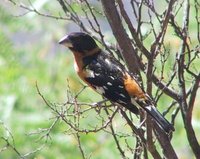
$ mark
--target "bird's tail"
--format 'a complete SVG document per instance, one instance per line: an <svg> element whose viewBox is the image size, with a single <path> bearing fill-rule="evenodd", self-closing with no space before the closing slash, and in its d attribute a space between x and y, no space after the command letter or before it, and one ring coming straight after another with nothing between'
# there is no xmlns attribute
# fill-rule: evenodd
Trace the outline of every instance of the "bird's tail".
<svg viewBox="0 0 200 159"><path fill-rule="evenodd" d="M147 113L151 115L153 119L155 119L157 123L159 123L160 126L164 129L166 133L170 133L170 132L175 130L172 124L167 121L162 115L160 112L158 112L156 108L154 107L156 106L150 105L142 108L144 109L148 112Z"/></svg>
<svg viewBox="0 0 200 159"><path fill-rule="evenodd" d="M136 106L131 103L127 104L123 106L126 107L128 110L137 115L139 114L139 110Z"/></svg>

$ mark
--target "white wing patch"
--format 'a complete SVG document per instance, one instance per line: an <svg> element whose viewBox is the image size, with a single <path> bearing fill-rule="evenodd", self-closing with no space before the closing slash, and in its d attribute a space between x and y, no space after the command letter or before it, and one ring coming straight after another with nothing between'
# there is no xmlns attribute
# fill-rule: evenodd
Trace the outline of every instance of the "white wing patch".
<svg viewBox="0 0 200 159"><path fill-rule="evenodd" d="M108 76L113 80L114 80L116 79L112 76Z"/></svg>
<svg viewBox="0 0 200 159"><path fill-rule="evenodd" d="M117 68L119 71L123 71L122 70L118 65Z"/></svg>
<svg viewBox="0 0 200 159"><path fill-rule="evenodd" d="M150 112L152 110L152 106L146 106L146 107Z"/></svg>
<svg viewBox="0 0 200 159"><path fill-rule="evenodd" d="M105 86L102 87L106 90L107 90L109 89Z"/></svg>
<svg viewBox="0 0 200 159"><path fill-rule="evenodd" d="M120 85L117 87L121 88L125 88L123 86Z"/></svg>
<svg viewBox="0 0 200 159"><path fill-rule="evenodd" d="M87 69L86 70L86 77L89 78L95 78L95 76L94 71Z"/></svg>
<svg viewBox="0 0 200 159"><path fill-rule="evenodd" d="M107 82L107 86L108 85L112 86L112 83L111 82Z"/></svg>
<svg viewBox="0 0 200 159"><path fill-rule="evenodd" d="M119 95L124 98L126 98L126 96L124 94L120 93Z"/></svg>
<svg viewBox="0 0 200 159"><path fill-rule="evenodd" d="M110 65L111 64L110 60L106 58L105 61L106 62Z"/></svg>
<svg viewBox="0 0 200 159"><path fill-rule="evenodd" d="M103 87L98 87L96 86L95 88L98 93L101 94L105 94L105 91Z"/></svg>
<svg viewBox="0 0 200 159"><path fill-rule="evenodd" d="M95 76L100 76L100 73L95 73Z"/></svg>

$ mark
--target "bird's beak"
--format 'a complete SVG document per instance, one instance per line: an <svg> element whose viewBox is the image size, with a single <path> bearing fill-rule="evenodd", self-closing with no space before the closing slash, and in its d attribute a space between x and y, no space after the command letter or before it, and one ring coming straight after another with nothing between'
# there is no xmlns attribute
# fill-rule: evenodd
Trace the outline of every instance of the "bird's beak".
<svg viewBox="0 0 200 159"><path fill-rule="evenodd" d="M72 48L73 46L72 42L69 40L68 35L65 36L59 40L59 44L63 45L69 48Z"/></svg>

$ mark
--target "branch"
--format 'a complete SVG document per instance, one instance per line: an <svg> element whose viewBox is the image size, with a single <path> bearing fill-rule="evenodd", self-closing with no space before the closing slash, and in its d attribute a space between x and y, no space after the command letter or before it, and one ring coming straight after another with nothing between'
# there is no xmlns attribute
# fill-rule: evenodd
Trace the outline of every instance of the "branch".
<svg viewBox="0 0 200 159"><path fill-rule="evenodd" d="M197 92L199 87L200 79L200 73L195 80L195 84L194 82L193 86L191 90L190 97L188 105L187 118L191 123L192 117L192 113L194 105L194 104L196 97Z"/></svg>
<svg viewBox="0 0 200 159"><path fill-rule="evenodd" d="M65 114L68 110L69 108L66 110L60 109L62 110L58 110L54 104L52 104L46 100L46 99L42 94L40 91L38 86L36 82L36 88L39 95L48 107L55 113L59 116L59 118L63 120L66 124L76 132L85 133L85 134L97 132L106 128L111 122L117 112L118 111L114 111L111 116L108 117L108 120L103 123L101 127L96 127L93 129L81 129L75 124L71 121L72 120L67 119ZM80 104L76 102L76 99L74 99L75 102L68 101L62 106L66 107L67 104L72 105L78 105ZM75 113L71 115L69 114L66 115L70 116L75 116L75 117L81 112L73 112ZM94 106L93 110L95 108ZM91 106L93 106L92 104Z"/></svg>
<svg viewBox="0 0 200 159"><path fill-rule="evenodd" d="M154 75L152 75L152 79L155 85L160 89L166 94L172 98L177 101L180 101L180 95L171 88L161 81Z"/></svg>
<svg viewBox="0 0 200 159"><path fill-rule="evenodd" d="M19 4L12 0L7 0L10 2L14 5L19 7L27 11L28 12L21 14L23 15L17 15L19 16L23 16L27 14L32 12L38 15L43 16L47 18L52 18L58 20L58 19L61 20L69 20L72 19L68 16L69 17L63 17L59 15L60 16L57 16L49 14L42 13L40 12L35 8L34 7L31 2L32 1L29 1L30 5L31 6L27 6L21 3L19 3Z"/></svg>
<svg viewBox="0 0 200 159"><path fill-rule="evenodd" d="M197 137L192 126L192 113L194 105L194 104L196 97L197 91L199 87L200 77L200 73L197 79L196 79L194 84L191 90L191 91L188 107L186 119L186 130L188 135L188 139L191 146L195 154L195 155L197 158L200 157L200 146L198 142Z"/></svg>
<svg viewBox="0 0 200 159"><path fill-rule="evenodd" d="M160 33L159 33L151 47L151 54L152 52L153 56L156 56L158 50L160 49L161 45L163 42L167 28L169 22L170 16L171 18L171 14L173 7L173 6L176 1L174 0L170 0L168 5L167 8L167 9L164 20L163 19L163 24L162 24Z"/></svg>
<svg viewBox="0 0 200 159"><path fill-rule="evenodd" d="M135 74L140 75L139 68L139 64L137 55L125 30L122 24L119 14L115 5L115 1L113 0L101 0L103 7L105 13L108 21L112 29L114 35L122 51L122 55L130 71Z"/></svg>
<svg viewBox="0 0 200 159"><path fill-rule="evenodd" d="M2 148L0 149L0 153L8 149L9 148L15 152L20 159L24 159L31 155L37 153L35 152L41 151L42 148L44 148L44 145L41 146L32 151L27 153L23 155L20 152L16 147L15 142L14 136L13 135L10 131L4 124L3 122L0 122L0 126L1 124L4 130L5 129L7 135L6 137L2 136L0 138L1 140L5 141L6 145Z"/></svg>
<svg viewBox="0 0 200 159"><path fill-rule="evenodd" d="M88 158L86 157L82 147L82 144L81 144L79 132L77 132L76 135L78 142L78 146L81 153L83 159L84 159Z"/></svg>
<svg viewBox="0 0 200 159"><path fill-rule="evenodd" d="M191 108L189 108L187 101L187 96L185 82L184 73L185 59L185 55L187 44L188 35L189 17L190 5L189 0L185 0L184 3L184 14L183 18L182 35L182 42L181 47L178 58L178 76L180 89L180 93L181 99L179 102L181 110L183 120L187 135L188 141L196 157L196 158L200 158L200 146L196 137L193 127L192 128L191 117L192 113L193 105L192 103L194 99L190 99ZM194 94L195 96L197 87L194 85L195 86L193 90L193 96ZM188 51L190 50L189 48ZM189 109L189 113L188 111Z"/></svg>
<svg viewBox="0 0 200 159"><path fill-rule="evenodd" d="M122 149L116 135L113 127L113 126L112 122L110 125L111 133L117 146L117 148L119 151L123 159L125 159L126 158L124 150ZM105 109L106 114L109 116L110 116L108 111L109 110ZM118 111L119 107L118 107L116 111Z"/></svg>
<svg viewBox="0 0 200 159"><path fill-rule="evenodd" d="M164 133L162 131L159 126L155 123L154 125L155 129L154 130L156 131L154 131L157 138L162 148L163 152L163 153L166 157L168 159L178 159L178 158L170 142L169 137L170 136L168 136Z"/></svg>
<svg viewBox="0 0 200 159"><path fill-rule="evenodd" d="M154 140L153 133L153 123L150 116L147 114L147 120L146 118L147 122L146 120L147 128L146 132L147 134L147 146L149 151L153 157L153 158L160 159L162 158L156 148L155 143L153 140Z"/></svg>
<svg viewBox="0 0 200 159"><path fill-rule="evenodd" d="M117 0L119 5L120 10L123 17L127 24L133 38L135 43L136 43L136 45L147 58L149 58L151 53L146 49L140 40L138 36L138 34L136 30L133 26L129 17L124 8L124 6L122 0ZM141 19L141 14L140 17Z"/></svg>
<svg viewBox="0 0 200 159"><path fill-rule="evenodd" d="M141 143L146 144L146 140L140 130L138 130L129 118L125 112L121 109L120 108L120 112L125 119L132 130L134 134L135 133L138 137L139 135L139 139L143 142Z"/></svg>

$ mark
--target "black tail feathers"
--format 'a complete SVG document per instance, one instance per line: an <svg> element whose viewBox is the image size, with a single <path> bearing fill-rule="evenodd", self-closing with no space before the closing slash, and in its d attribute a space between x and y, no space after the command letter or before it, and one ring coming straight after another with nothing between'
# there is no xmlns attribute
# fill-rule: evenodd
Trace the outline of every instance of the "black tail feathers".
<svg viewBox="0 0 200 159"><path fill-rule="evenodd" d="M124 105L124 107L125 107L133 113L137 115L139 114L139 109L131 103L129 104Z"/></svg>
<svg viewBox="0 0 200 159"><path fill-rule="evenodd" d="M153 119L155 119L158 124L164 129L166 133L170 133L170 132L175 130L172 124L167 121L162 115L161 113L157 111L157 110L154 106L150 105L149 106L143 107L148 114L150 114Z"/></svg>
<svg viewBox="0 0 200 159"><path fill-rule="evenodd" d="M162 128L166 133L169 133L175 130L172 124L167 121L163 116L156 108L157 107L153 106L153 104L151 105L147 105L142 107L150 116L151 114L151 116ZM131 103L129 104L124 105L125 107L133 113L137 115L138 113L139 115L139 111L137 107Z"/></svg>

